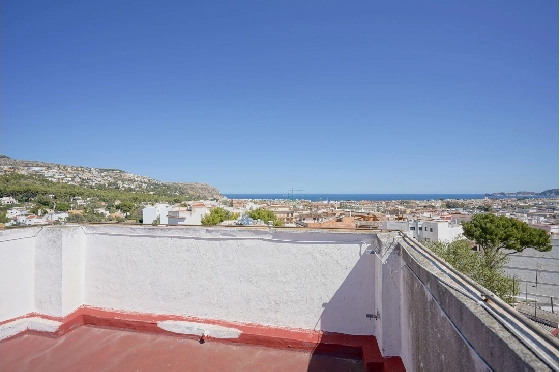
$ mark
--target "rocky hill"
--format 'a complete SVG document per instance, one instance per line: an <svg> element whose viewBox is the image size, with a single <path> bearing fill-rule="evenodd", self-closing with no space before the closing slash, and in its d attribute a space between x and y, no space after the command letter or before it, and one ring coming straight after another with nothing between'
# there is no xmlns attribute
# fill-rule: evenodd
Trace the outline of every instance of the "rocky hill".
<svg viewBox="0 0 560 372"><path fill-rule="evenodd" d="M539 193L537 192L525 191L521 191L513 193L499 192L500 193L484 194L487 196L503 196L501 197L510 196L514 197L533 196L554 197L558 197L559 195L559 189L550 189Z"/></svg>
<svg viewBox="0 0 560 372"><path fill-rule="evenodd" d="M150 194L171 195L183 195L193 199L217 199L222 198L221 192L209 184L197 182L162 182L149 177L130 173L117 169L108 169L65 165L36 161L31 161L14 159L4 155L0 155L0 174L17 174L32 177L39 177L54 182L96 189L111 189Z"/></svg>
<svg viewBox="0 0 560 372"><path fill-rule="evenodd" d="M194 182L164 182L164 184L169 186L174 189L182 193L192 196L200 195L207 199L219 199L223 197L218 189L206 183Z"/></svg>
<svg viewBox="0 0 560 372"><path fill-rule="evenodd" d="M539 194L539 195L549 197L558 197L559 195L559 189L548 189L550 190L546 190L540 193Z"/></svg>

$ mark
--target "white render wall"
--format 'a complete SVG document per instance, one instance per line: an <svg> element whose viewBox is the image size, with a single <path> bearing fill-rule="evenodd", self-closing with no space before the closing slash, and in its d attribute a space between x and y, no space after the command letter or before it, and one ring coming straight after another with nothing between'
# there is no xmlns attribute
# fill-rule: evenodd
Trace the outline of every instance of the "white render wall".
<svg viewBox="0 0 560 372"><path fill-rule="evenodd" d="M64 227L49 227L41 230L35 239L35 311L41 314L62 317L74 311L83 304L84 290L84 269L85 235L81 226L66 226Z"/></svg>
<svg viewBox="0 0 560 372"><path fill-rule="evenodd" d="M176 227L78 226L65 225L2 231L0 237L0 295L5 300L0 303L0 321L35 313L58 317L68 315L82 305L132 312L181 315L236 322L354 334L375 334L376 322L365 317L376 310L375 285L376 256L363 253L378 243L377 235L366 233L343 233L257 229Z"/></svg>
<svg viewBox="0 0 560 372"><path fill-rule="evenodd" d="M35 236L41 228L33 228L19 229L11 231L0 231L0 322L5 320L14 318L34 311L34 274Z"/></svg>
<svg viewBox="0 0 560 372"><path fill-rule="evenodd" d="M167 204L157 204L154 206L148 206L143 209L143 225L152 225L153 221L159 218L159 223L163 225L168 224L168 216L167 218L168 213L171 208L171 206Z"/></svg>
<svg viewBox="0 0 560 372"><path fill-rule="evenodd" d="M201 221L204 216L209 212L209 208L194 208L190 211L181 211L182 217L177 218L173 217L168 217L168 225L201 225Z"/></svg>
<svg viewBox="0 0 560 372"><path fill-rule="evenodd" d="M364 315L374 310L374 256L362 254L375 240L375 234L359 234L293 232L289 233L260 230L189 228L152 228L87 226L86 231L87 241L85 275L85 303L92 306L145 313L172 314L237 322L355 334L374 334L374 323Z"/></svg>

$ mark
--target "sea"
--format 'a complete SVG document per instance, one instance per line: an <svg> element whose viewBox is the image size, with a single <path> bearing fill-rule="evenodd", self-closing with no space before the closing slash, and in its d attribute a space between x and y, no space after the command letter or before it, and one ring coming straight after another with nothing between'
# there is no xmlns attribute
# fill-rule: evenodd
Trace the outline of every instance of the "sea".
<svg viewBox="0 0 560 372"><path fill-rule="evenodd" d="M315 202L320 201L382 201L405 200L427 200L450 199L483 199L486 194L299 194L293 193L293 199L308 200ZM244 199L267 200L292 199L292 194L223 194L230 199ZM539 196L489 196L489 198L495 199L512 198L539 198Z"/></svg>

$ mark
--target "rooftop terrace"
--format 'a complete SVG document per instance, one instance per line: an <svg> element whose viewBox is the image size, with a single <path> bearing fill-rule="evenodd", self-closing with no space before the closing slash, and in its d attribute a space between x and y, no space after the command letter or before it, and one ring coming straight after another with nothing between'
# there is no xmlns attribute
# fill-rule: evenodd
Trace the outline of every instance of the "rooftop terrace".
<svg viewBox="0 0 560 372"><path fill-rule="evenodd" d="M105 226L76 226L35 227L0 231L0 370L26 370L126 369L257 370L491 370L558 370L558 341L519 316L515 311L439 261L417 243L395 232L302 229Z"/></svg>

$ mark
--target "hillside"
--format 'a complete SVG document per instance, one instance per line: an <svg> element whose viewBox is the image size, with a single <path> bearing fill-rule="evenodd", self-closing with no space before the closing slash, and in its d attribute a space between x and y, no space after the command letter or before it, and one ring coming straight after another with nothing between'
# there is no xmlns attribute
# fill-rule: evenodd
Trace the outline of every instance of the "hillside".
<svg viewBox="0 0 560 372"><path fill-rule="evenodd" d="M533 196L554 197L558 197L559 195L559 189L551 189L538 193L539 192L524 191L520 191L513 193L500 192L498 193L484 194L487 196L510 196L514 197Z"/></svg>
<svg viewBox="0 0 560 372"><path fill-rule="evenodd" d="M164 185L166 185L180 193L192 196L199 195L204 195L204 198L209 199L219 199L223 197L218 189L206 183L194 182L164 182Z"/></svg>
<svg viewBox="0 0 560 372"><path fill-rule="evenodd" d="M27 180L26 184L40 184L45 187L52 183L51 187L62 184L90 190L98 190L102 191L113 190L140 194L157 195L190 199L218 199L223 197L217 189L205 183L195 182L162 182L149 177L130 173L117 169L108 169L65 165L42 162L13 159L4 155L0 155L0 176L18 175L18 183Z"/></svg>
<svg viewBox="0 0 560 372"><path fill-rule="evenodd" d="M558 197L559 195L559 189L549 189L551 190L546 190L540 193L538 194L542 196L553 197Z"/></svg>

